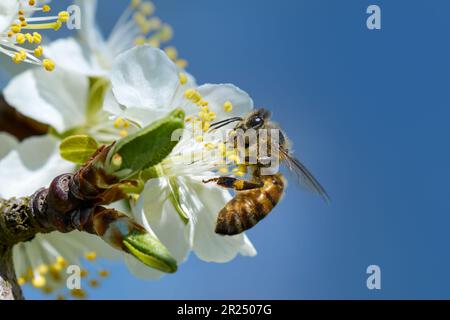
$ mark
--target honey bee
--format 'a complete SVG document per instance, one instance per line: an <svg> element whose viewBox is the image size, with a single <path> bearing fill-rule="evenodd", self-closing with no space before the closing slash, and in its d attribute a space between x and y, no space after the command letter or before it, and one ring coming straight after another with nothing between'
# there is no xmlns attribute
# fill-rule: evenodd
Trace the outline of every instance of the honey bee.
<svg viewBox="0 0 450 320"><path fill-rule="evenodd" d="M268 215L282 198L287 182L281 173L262 174L262 170L268 167L267 163L259 152L261 143L267 144L265 158L274 159L286 165L289 170L296 175L299 183L315 193L319 194L328 203L330 198L324 189L305 166L289 152L289 143L278 125L270 121L270 112L264 109L258 109L243 118L236 117L213 123L210 129L215 130L235 122L238 122L232 130L230 136L235 138L226 141L236 144L236 132L246 133L252 128L257 134L257 140L252 142L245 138L245 157L243 164L250 174L250 180L243 180L233 177L224 176L203 181L205 183L213 182L222 187L233 189L237 194L220 210L216 223L215 232L222 235L235 235L251 228ZM256 162L250 162L247 150L257 150ZM271 132L276 132L278 136L278 143L273 143ZM263 137L260 132L266 132Z"/></svg>

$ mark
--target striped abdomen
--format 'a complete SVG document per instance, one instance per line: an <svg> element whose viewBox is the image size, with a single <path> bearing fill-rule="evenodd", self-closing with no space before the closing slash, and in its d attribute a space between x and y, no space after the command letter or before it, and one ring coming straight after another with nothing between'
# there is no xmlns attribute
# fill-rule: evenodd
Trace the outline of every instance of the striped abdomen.
<svg viewBox="0 0 450 320"><path fill-rule="evenodd" d="M261 176L261 181L264 182L264 186L260 188L256 189L242 191L238 191L235 197L227 203L223 209L219 213L217 220L215 232L224 235L233 235L238 234L252 227L269 214L274 207L280 200L283 194L284 186L284 179L280 173L275 175Z"/></svg>

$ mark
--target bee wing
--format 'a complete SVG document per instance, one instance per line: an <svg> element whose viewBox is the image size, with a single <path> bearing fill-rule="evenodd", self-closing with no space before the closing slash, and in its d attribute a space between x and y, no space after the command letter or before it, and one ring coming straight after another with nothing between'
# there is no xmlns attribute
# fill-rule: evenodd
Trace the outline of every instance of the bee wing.
<svg viewBox="0 0 450 320"><path fill-rule="evenodd" d="M321 185L314 177L308 169L297 159L290 155L288 151L284 148L280 147L281 158L284 162L290 171L296 175L299 183L304 186L309 190L320 195L328 204L330 202L330 198L326 191Z"/></svg>

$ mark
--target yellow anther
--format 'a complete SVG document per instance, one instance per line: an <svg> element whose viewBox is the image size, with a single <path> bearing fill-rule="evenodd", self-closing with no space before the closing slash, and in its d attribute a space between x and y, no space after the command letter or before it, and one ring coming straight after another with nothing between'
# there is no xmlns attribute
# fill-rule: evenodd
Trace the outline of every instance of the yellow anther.
<svg viewBox="0 0 450 320"><path fill-rule="evenodd" d="M16 42L19 44L23 44L26 40L26 38L24 34L20 33L19 32L16 36Z"/></svg>
<svg viewBox="0 0 450 320"><path fill-rule="evenodd" d="M41 43L42 39L42 35L40 33L36 32L33 33L33 38L34 42L38 44Z"/></svg>
<svg viewBox="0 0 450 320"><path fill-rule="evenodd" d="M95 251L91 251L91 252L84 253L86 254L84 255L87 260L92 261L96 259L97 255ZM116 155L120 157L120 155L116 154Z"/></svg>
<svg viewBox="0 0 450 320"><path fill-rule="evenodd" d="M68 264L65 258L61 256L58 256L56 259L56 264L62 267L63 268L67 266Z"/></svg>
<svg viewBox="0 0 450 320"><path fill-rule="evenodd" d="M119 136L123 138L127 136L128 136L128 131L126 130L122 130L119 132Z"/></svg>
<svg viewBox="0 0 450 320"><path fill-rule="evenodd" d="M141 1L139 0L132 0L130 5L131 5L132 8L136 8L140 5Z"/></svg>
<svg viewBox="0 0 450 320"><path fill-rule="evenodd" d="M200 143L201 142L203 142L203 138L204 140L203 136L200 136L200 135L196 137L195 140Z"/></svg>
<svg viewBox="0 0 450 320"><path fill-rule="evenodd" d="M21 32L21 25L16 24L12 24L11 27L10 31L11 30L13 33L17 33L16 34Z"/></svg>
<svg viewBox="0 0 450 320"><path fill-rule="evenodd" d="M114 122L114 127L117 129L122 128L124 125L124 119L120 117L118 117Z"/></svg>
<svg viewBox="0 0 450 320"><path fill-rule="evenodd" d="M98 287L99 285L99 281L95 279L91 279L89 282L89 286L94 287Z"/></svg>
<svg viewBox="0 0 450 320"><path fill-rule="evenodd" d="M45 264L41 264L37 269L39 273L39 274L44 275L48 273L49 269L49 267Z"/></svg>
<svg viewBox="0 0 450 320"><path fill-rule="evenodd" d="M136 46L140 46L145 44L146 42L146 41L145 37L141 36L137 36L139 37L135 38L134 42Z"/></svg>
<svg viewBox="0 0 450 320"><path fill-rule="evenodd" d="M15 34L11 31L9 31L7 34L8 37L10 38Z"/></svg>
<svg viewBox="0 0 450 320"><path fill-rule="evenodd" d="M102 277L107 277L109 276L109 272L106 270L101 270L97 273Z"/></svg>
<svg viewBox="0 0 450 320"><path fill-rule="evenodd" d="M211 110L208 114L208 121L214 121L216 117L216 113L212 111Z"/></svg>
<svg viewBox="0 0 450 320"><path fill-rule="evenodd" d="M35 47L34 54L37 58L38 57L42 56L43 52L43 48L42 46L38 46L36 49Z"/></svg>
<svg viewBox="0 0 450 320"><path fill-rule="evenodd" d="M25 13L25 11L21 9L18 11L18 15L21 16L23 16Z"/></svg>
<svg viewBox="0 0 450 320"><path fill-rule="evenodd" d="M21 21L20 26L22 27L26 27L28 25L26 21L24 20L25 21Z"/></svg>
<svg viewBox="0 0 450 320"><path fill-rule="evenodd" d="M88 270L86 269L81 269L80 274L80 276L84 278L85 277L88 275Z"/></svg>
<svg viewBox="0 0 450 320"><path fill-rule="evenodd" d="M186 68L188 64L187 60L183 59L177 59L175 62L175 63L180 69L184 69Z"/></svg>
<svg viewBox="0 0 450 320"><path fill-rule="evenodd" d="M47 71L53 71L55 68L55 64L52 60L48 59L44 59L42 63L44 67Z"/></svg>
<svg viewBox="0 0 450 320"><path fill-rule="evenodd" d="M226 101L223 106L224 110L227 112L231 112L233 108L233 104L229 101Z"/></svg>
<svg viewBox="0 0 450 320"><path fill-rule="evenodd" d="M165 42L169 41L173 36L173 31L170 25L166 24L165 23L162 27L161 31L158 34L160 41Z"/></svg>
<svg viewBox="0 0 450 320"><path fill-rule="evenodd" d="M23 286L26 282L26 281L25 277L18 277L17 281L20 286Z"/></svg>
<svg viewBox="0 0 450 320"><path fill-rule="evenodd" d="M57 21L51 24L50 23L50 28L52 28L56 31L60 29L62 25L62 21L58 20Z"/></svg>
<svg viewBox="0 0 450 320"><path fill-rule="evenodd" d="M25 36L26 40L30 43L33 43L34 41L34 37L29 33L25 34Z"/></svg>
<svg viewBox="0 0 450 320"><path fill-rule="evenodd" d="M48 12L51 11L51 7L49 5L45 5L42 7L42 11L44 12Z"/></svg>
<svg viewBox="0 0 450 320"><path fill-rule="evenodd" d="M35 277L31 280L32 284L35 288L42 288L44 287L46 283L46 279L43 276L39 275Z"/></svg>
<svg viewBox="0 0 450 320"><path fill-rule="evenodd" d="M160 46L160 42L157 38L151 37L153 38L148 39L148 44L149 44L154 47L157 48L161 47Z"/></svg>
<svg viewBox="0 0 450 320"><path fill-rule="evenodd" d="M190 88L192 89L187 89L184 94L185 98L189 99L190 100L194 103L198 103L202 98L199 92L194 89Z"/></svg>
<svg viewBox="0 0 450 320"><path fill-rule="evenodd" d="M34 6L36 2L34 1L36 0L29 0L29 2L28 2L30 6Z"/></svg>
<svg viewBox="0 0 450 320"><path fill-rule="evenodd" d="M26 20L24 16L22 15L20 15L19 18L20 21L25 21Z"/></svg>
<svg viewBox="0 0 450 320"><path fill-rule="evenodd" d="M130 122L127 120L125 120L123 126L125 129L129 128L130 126Z"/></svg>
<svg viewBox="0 0 450 320"><path fill-rule="evenodd" d="M59 293L56 297L56 300L61 300L59 301L66 300L66 297L64 295L60 294Z"/></svg>
<svg viewBox="0 0 450 320"><path fill-rule="evenodd" d="M153 3L152 3L148 1L141 3L139 10L144 14L148 16L153 14L155 10Z"/></svg>
<svg viewBox="0 0 450 320"><path fill-rule="evenodd" d="M63 23L67 22L69 20L70 16L70 14L66 11L62 11L58 13L58 21L62 22Z"/></svg>
<svg viewBox="0 0 450 320"><path fill-rule="evenodd" d="M167 46L164 50L168 57L173 61L177 59L178 53L176 48L172 46L168 47Z"/></svg>
<svg viewBox="0 0 450 320"><path fill-rule="evenodd" d="M206 132L208 131L211 125L210 122L203 122L202 130Z"/></svg>
<svg viewBox="0 0 450 320"><path fill-rule="evenodd" d="M86 296L86 292L82 289L72 289L70 292L70 293L72 296L72 297L80 299L84 299Z"/></svg>

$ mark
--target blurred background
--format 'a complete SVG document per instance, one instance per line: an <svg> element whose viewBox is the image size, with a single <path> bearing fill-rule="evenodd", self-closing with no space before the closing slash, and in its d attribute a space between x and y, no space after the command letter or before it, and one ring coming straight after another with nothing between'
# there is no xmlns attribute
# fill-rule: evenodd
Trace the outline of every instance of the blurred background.
<svg viewBox="0 0 450 320"><path fill-rule="evenodd" d="M284 199L266 219L248 233L259 254L253 258L239 257L230 263L214 264L201 261L192 254L176 273L155 281L144 281L134 278L121 262L101 261L112 273L97 289L90 290L89 297L95 299L326 299L450 298L450 277L446 276L450 267L450 205L449 201L450 161L449 143L450 93L450 2L443 0L424 1L337 0L154 0L158 15L175 29L175 37L172 43L189 63L188 69L200 83L234 83L252 96L257 106L268 107L294 144L295 154L305 163L330 194L332 201L329 206L317 196L304 191L291 180ZM106 35L129 2L128 1L99 0L98 22ZM372 4L380 5L382 14L382 29L370 31L366 26L366 8ZM381 290L368 290L366 268L373 263L381 267ZM25 294L28 299L46 298L39 291L26 287ZM70 1L55 1L54 6L63 9ZM57 36L69 36L71 32L60 32Z"/></svg>

